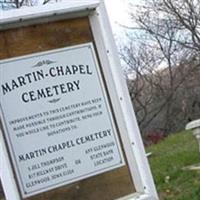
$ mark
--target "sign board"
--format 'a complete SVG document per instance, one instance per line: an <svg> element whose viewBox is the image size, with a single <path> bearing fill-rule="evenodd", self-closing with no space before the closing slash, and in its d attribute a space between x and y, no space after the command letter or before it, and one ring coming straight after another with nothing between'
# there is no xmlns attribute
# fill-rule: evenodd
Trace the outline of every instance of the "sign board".
<svg viewBox="0 0 200 200"><path fill-rule="evenodd" d="M0 81L1 108L3 121L6 128L6 136L16 172L19 180L21 191L24 197L62 185L71 183L124 165L124 161L115 126L112 116L112 112L108 102L94 49L92 43L85 44L61 49L29 56L17 58L0 62L0 73L2 77Z"/></svg>
<svg viewBox="0 0 200 200"><path fill-rule="evenodd" d="M0 21L0 70L0 136L1 160L0 173L7 200L37 200L45 198L45 200L73 199L102 200L126 199L133 200L158 200L157 195L133 110L128 93L127 87L123 78L117 53L103 1L99 0L78 0L54 5L25 9L2 13Z"/></svg>

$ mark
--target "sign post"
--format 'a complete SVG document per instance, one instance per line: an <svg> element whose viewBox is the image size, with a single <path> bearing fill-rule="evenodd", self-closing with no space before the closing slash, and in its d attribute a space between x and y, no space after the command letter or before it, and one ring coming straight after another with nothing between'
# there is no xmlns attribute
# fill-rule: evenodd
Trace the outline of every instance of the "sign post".
<svg viewBox="0 0 200 200"><path fill-rule="evenodd" d="M46 7L25 9L22 16L18 10L11 14L5 13L0 21L0 37L4 38L0 45L0 49L8 49L0 54L0 71L1 77L0 81L1 147L1 177L5 192L8 200L28 199L33 200L41 199L41 195L45 194L45 198L50 200L53 194L57 198L71 199L76 193L76 199L133 199L158 199L135 118L134 112L130 110L131 104L126 86L123 79L117 54L103 1L95 0L91 1L70 1L64 4L58 4L56 9L51 5Z"/></svg>

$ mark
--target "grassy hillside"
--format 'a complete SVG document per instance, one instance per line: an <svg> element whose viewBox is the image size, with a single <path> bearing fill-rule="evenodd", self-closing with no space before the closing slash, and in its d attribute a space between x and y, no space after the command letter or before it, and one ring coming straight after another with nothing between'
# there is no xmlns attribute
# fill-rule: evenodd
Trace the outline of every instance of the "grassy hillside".
<svg viewBox="0 0 200 200"><path fill-rule="evenodd" d="M147 151L150 151L154 154L149 158L150 164L159 195L161 200L200 200L200 170L198 171L183 170L182 168L193 164L200 163L200 154L198 151L198 146L197 141L191 133L192 132L183 132L171 135L160 143L147 148Z"/></svg>

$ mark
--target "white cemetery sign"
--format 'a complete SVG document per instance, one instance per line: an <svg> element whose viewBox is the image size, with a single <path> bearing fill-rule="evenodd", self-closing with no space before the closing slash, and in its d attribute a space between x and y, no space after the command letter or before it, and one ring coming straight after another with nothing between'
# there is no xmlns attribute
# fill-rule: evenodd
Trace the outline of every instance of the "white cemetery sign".
<svg viewBox="0 0 200 200"><path fill-rule="evenodd" d="M136 192L120 199L141 200L154 200L158 199L139 131L128 93L127 88L120 69L120 65L103 1L97 0L80 0L63 3L54 5L26 9L22 12L18 10L2 13L0 20L0 30L5 30L60 20L83 17L88 17L94 41L69 46L13 58L0 60L0 96L1 132L0 136L1 158L1 165L0 172L7 200L18 200L85 179L122 167L127 163Z"/></svg>
<svg viewBox="0 0 200 200"><path fill-rule="evenodd" d="M100 74L96 56L92 43L76 46L4 61L0 62L0 73L2 76L0 83L1 107L3 123L5 128L6 137L18 178L21 191L24 197L62 185L67 184L122 166L124 161L108 101Z"/></svg>

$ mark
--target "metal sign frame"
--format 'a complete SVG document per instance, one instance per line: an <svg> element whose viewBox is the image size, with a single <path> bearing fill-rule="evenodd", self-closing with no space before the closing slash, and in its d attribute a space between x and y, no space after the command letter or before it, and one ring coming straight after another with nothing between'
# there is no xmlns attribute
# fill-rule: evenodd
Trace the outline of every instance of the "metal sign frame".
<svg viewBox="0 0 200 200"><path fill-rule="evenodd" d="M145 152L140 133L132 106L128 91L120 65L120 61L118 57L117 49L115 44L104 3L102 0L70 0L65 3L57 3L56 6L52 4L45 6L29 8L17 10L7 11L0 13L0 30L4 30L12 28L25 26L63 19L67 19L88 16L90 23L100 61L102 65L104 77L107 84L117 122L120 130L122 141L125 148L125 153L128 160L128 164L135 187L136 193L120 198L120 200L157 200L158 198L157 194ZM7 200L20 200L20 198L9 158L1 131L0 133L0 158L1 162L0 167L1 178Z"/></svg>

